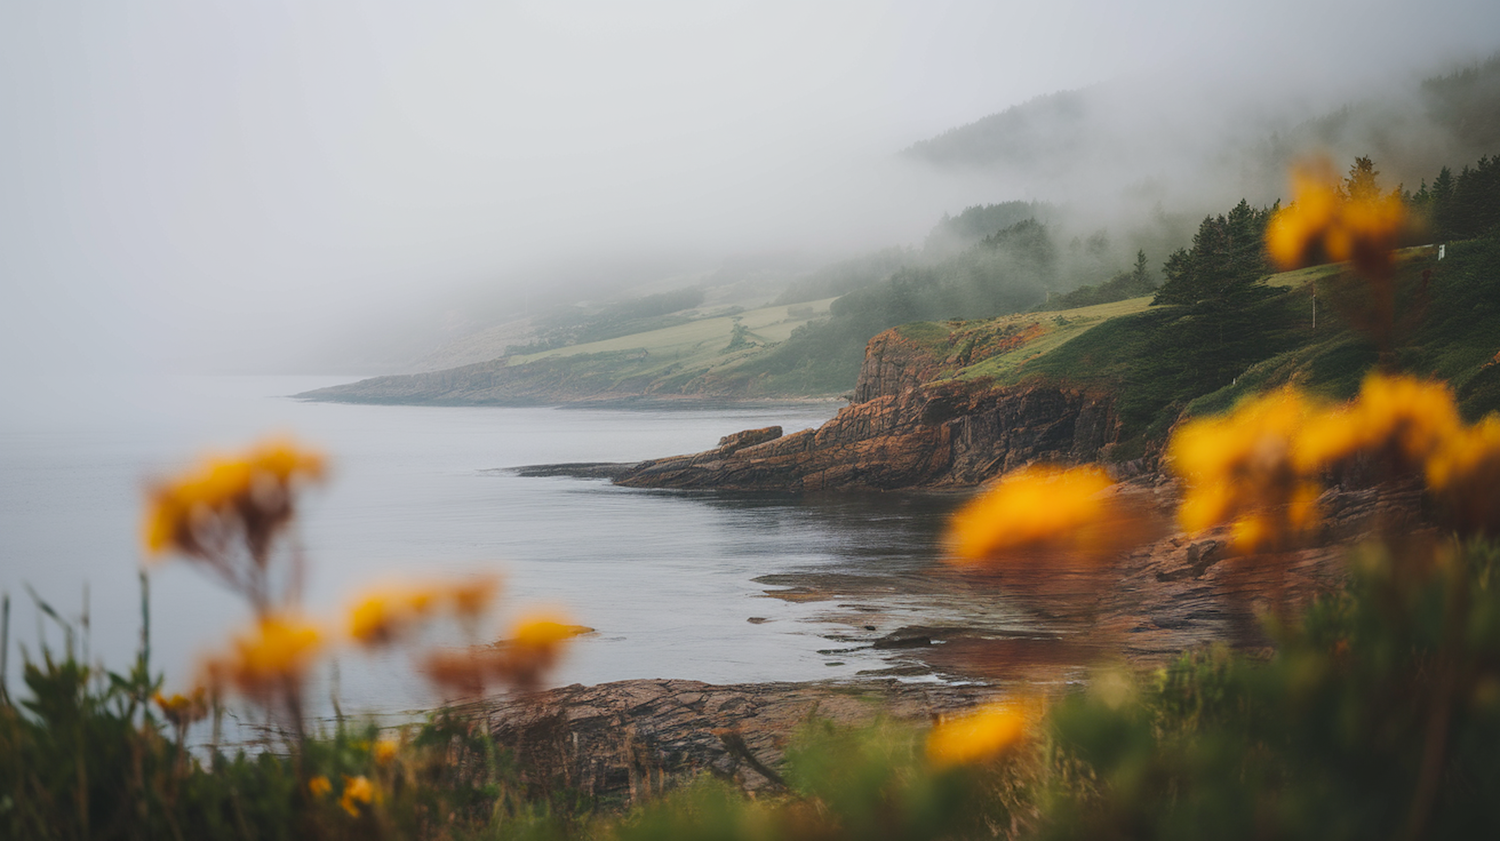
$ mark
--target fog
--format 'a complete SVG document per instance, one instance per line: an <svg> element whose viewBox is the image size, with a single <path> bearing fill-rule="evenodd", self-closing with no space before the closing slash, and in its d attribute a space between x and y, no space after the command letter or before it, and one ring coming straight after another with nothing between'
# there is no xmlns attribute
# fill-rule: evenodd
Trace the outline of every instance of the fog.
<svg viewBox="0 0 1500 841"><path fill-rule="evenodd" d="M377 2L63 4L18 0L0 8L0 369L9 376L145 370L289 370L353 364L338 344L376 343L415 318L473 305L522 312L536 296L585 295L653 279L698 277L736 256L795 253L803 264L888 245L917 245L940 215L984 202L1038 198L1096 210L1101 223L1152 204L1193 206L1266 179L1222 157L1225 137L1257 142L1350 101L1409 91L1416 81L1500 49L1500 8L1484 0L1446 0L1427 4L1262 2L1226 8L1198 2L1008 4L988 2L667 3ZM970 170L936 167L897 154L914 143L1046 94L1076 88L1118 111L1094 125L1122 127L1071 167ZM1439 149L1442 140L1417 136L1411 143Z"/></svg>

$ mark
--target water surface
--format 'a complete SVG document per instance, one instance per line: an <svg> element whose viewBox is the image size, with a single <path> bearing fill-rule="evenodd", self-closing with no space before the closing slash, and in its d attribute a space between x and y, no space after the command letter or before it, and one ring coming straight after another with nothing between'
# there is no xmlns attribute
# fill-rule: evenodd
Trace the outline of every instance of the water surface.
<svg viewBox="0 0 1500 841"><path fill-rule="evenodd" d="M903 495L797 497L667 492L618 488L599 480L520 477L507 468L542 463L633 460L711 448L723 434L777 423L790 432L819 425L838 408L833 405L661 410L379 406L302 402L284 396L339 381L333 377L181 377L39 384L13 389L14 407L0 421L0 585L12 598L12 637L34 653L42 639L59 648L62 633L35 610L23 587L29 585L66 615L81 620L86 588L89 656L121 669L138 647L141 489L148 479L184 467L207 448L236 448L270 432L288 432L330 454L331 482L309 494L298 534L310 561L306 600L313 612L334 615L360 587L383 580L499 571L505 578L502 620L527 607L550 606L597 631L576 644L554 678L560 683L667 677L733 682L849 677L885 665L888 652L832 647L853 620L834 603L767 596L788 576L822 574L845 591L884 600L879 625L921 618L921 599L902 608L894 582L920 580L933 569L936 532L952 500ZM175 560L150 567L153 663L166 672L169 689L189 679L196 659L248 619L241 604L187 564ZM429 707L434 701L399 656L380 661L343 657L339 692L347 710ZM14 690L20 673L13 647L7 678Z"/></svg>

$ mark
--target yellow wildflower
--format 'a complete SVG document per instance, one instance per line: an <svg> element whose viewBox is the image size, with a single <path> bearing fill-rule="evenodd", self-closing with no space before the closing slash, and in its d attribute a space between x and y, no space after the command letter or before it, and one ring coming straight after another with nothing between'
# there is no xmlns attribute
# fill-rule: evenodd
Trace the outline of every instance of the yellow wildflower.
<svg viewBox="0 0 1500 841"><path fill-rule="evenodd" d="M1099 548L1100 525L1113 519L1109 500L1102 495L1112 484L1106 473L1096 466L1066 469L1050 466L1037 466L1010 473L950 518L947 542L952 554L961 561L974 562L993 560L1011 551L1038 548L1055 548L1090 553Z"/></svg>
<svg viewBox="0 0 1500 841"><path fill-rule="evenodd" d="M542 673L554 665L566 643L573 638L590 630L581 626L570 624L559 616L546 614L533 614L522 619L513 625L509 638L499 648L505 655L498 663L501 678L522 688L530 688L539 681Z"/></svg>
<svg viewBox="0 0 1500 841"><path fill-rule="evenodd" d="M445 594L451 601L456 614L463 619L473 619L484 613L499 591L499 578L492 575L480 575L452 584Z"/></svg>
<svg viewBox="0 0 1500 841"><path fill-rule="evenodd" d="M451 609L456 617L465 622L476 620L487 608L500 587L496 576L479 576L471 579L445 584L416 584L387 586L368 592L357 600L348 613L348 626L351 638L366 646L376 646L390 643L432 616L441 605Z"/></svg>
<svg viewBox="0 0 1500 841"><path fill-rule="evenodd" d="M372 749L373 756L377 764L383 766L388 764L394 760L398 752L399 745L395 739L380 739L375 742Z"/></svg>
<svg viewBox="0 0 1500 841"><path fill-rule="evenodd" d="M344 784L340 804L345 811L352 817L357 817L360 812L359 805L368 805L373 802L375 790L369 779L364 776L350 777L346 775L344 779Z"/></svg>
<svg viewBox="0 0 1500 841"><path fill-rule="evenodd" d="M1446 506L1455 526L1466 532L1500 534L1500 415L1491 414L1477 424L1448 437L1426 462L1426 477L1431 490Z"/></svg>
<svg viewBox="0 0 1500 841"><path fill-rule="evenodd" d="M351 637L360 643L371 646L387 644L404 634L414 625L428 616L435 600L431 591L417 588L387 588L364 594L349 612L348 626Z"/></svg>
<svg viewBox="0 0 1500 841"><path fill-rule="evenodd" d="M1294 389L1283 389L1246 401L1227 416L1194 420L1180 428L1169 443L1168 456L1175 472L1187 482L1177 516L1184 531L1197 533L1226 522L1232 525L1232 541L1242 552L1273 547L1314 527L1318 521L1316 503L1320 488L1302 474L1295 455L1299 432L1314 414L1314 407Z"/></svg>
<svg viewBox="0 0 1500 841"><path fill-rule="evenodd" d="M478 651L471 649L458 650L438 650L430 652L423 659L420 669L435 686L462 696L474 696L482 693L489 673L499 671L500 653L493 650Z"/></svg>
<svg viewBox="0 0 1500 841"><path fill-rule="evenodd" d="M252 631L235 638L228 656L210 661L207 667L210 674L220 679L226 679L247 696L258 697L285 689L289 683L299 683L323 646L322 634L315 626L288 616L271 615L259 621Z"/></svg>
<svg viewBox="0 0 1500 841"><path fill-rule="evenodd" d="M308 781L307 786L310 795L315 799L319 799L328 795L332 789L332 783L326 775L318 775L313 777Z"/></svg>
<svg viewBox="0 0 1500 841"><path fill-rule="evenodd" d="M1026 709L1027 703L996 703L983 706L969 714L939 722L929 733L926 744L926 753L931 764L939 768L980 763L996 757L1022 740L1035 717Z"/></svg>
<svg viewBox="0 0 1500 841"><path fill-rule="evenodd" d="M299 482L322 480L325 470L324 457L283 438L266 440L238 457L211 456L194 468L170 480L159 482L149 489L143 535L146 552L153 557L171 551L207 559L227 551L230 541L238 536L247 540L253 553L263 551L276 530L292 516L293 492Z"/></svg>
<svg viewBox="0 0 1500 841"><path fill-rule="evenodd" d="M1408 223L1405 207L1398 195L1367 192L1347 197L1340 195L1337 178L1327 159L1319 158L1303 162L1292 171L1294 201L1278 210L1268 224L1266 239L1267 252L1278 265L1285 269L1295 268L1324 256L1335 262L1352 260L1357 268L1368 275L1378 275L1388 270L1397 237Z"/></svg>
<svg viewBox="0 0 1500 841"><path fill-rule="evenodd" d="M164 697L160 692L154 693L153 699L167 720L177 727L183 727L206 716L208 709L205 688L197 687L189 695L175 694Z"/></svg>
<svg viewBox="0 0 1500 841"><path fill-rule="evenodd" d="M1312 420L1297 438L1295 460L1298 468L1306 472L1317 472L1356 454L1384 455L1393 470L1409 469L1424 463L1461 429L1462 424L1451 394L1444 384L1403 376L1391 376L1376 373L1366 379L1356 400L1343 409L1326 413Z"/></svg>

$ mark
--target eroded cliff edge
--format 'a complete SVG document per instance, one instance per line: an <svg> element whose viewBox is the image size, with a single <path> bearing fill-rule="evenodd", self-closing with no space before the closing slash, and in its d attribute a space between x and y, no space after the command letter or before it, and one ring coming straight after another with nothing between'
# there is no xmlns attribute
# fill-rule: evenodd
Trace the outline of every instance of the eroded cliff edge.
<svg viewBox="0 0 1500 841"><path fill-rule="evenodd" d="M945 362L892 329L871 340L854 394L855 401L819 428L782 435L778 426L724 437L717 448L704 452L645 461L613 472L616 483L635 487L761 491L782 491L934 489L973 486L1013 468L1039 460L1072 462L1098 459L1120 436L1111 396L1048 383L1003 387L965 381L931 380Z"/></svg>

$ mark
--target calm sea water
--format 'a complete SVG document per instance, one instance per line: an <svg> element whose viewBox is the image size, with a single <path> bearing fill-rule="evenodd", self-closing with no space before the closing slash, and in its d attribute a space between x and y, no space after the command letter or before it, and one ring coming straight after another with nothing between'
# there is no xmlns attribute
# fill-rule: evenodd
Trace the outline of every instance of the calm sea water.
<svg viewBox="0 0 1500 841"><path fill-rule="evenodd" d="M557 684L660 676L730 682L848 677L884 663L873 649L827 654L842 628L829 603L768 598L762 577L815 573L896 578L921 574L933 564L935 534L951 501L896 496L796 498L630 490L594 480L522 477L505 468L542 463L631 460L708 449L729 432L779 423L789 432L819 425L836 406L664 411L366 406L297 402L284 396L339 381L334 378L187 377L20 385L0 423L0 586L12 599L9 687L19 686L18 645L62 647L62 632L34 607L27 586L69 618L89 617L88 655L123 669L138 647L141 489L148 479L181 468L206 449L233 449L270 432L288 432L331 455L332 481L309 495L299 530L310 564L306 599L312 611L333 614L361 587L384 580L500 571L506 581L503 606L508 615L537 606L553 607L598 632L578 641L555 676ZM180 560L150 568L153 664L166 672L169 690L189 679L197 656L220 645L248 616L241 603ZM347 710L382 711L430 706L435 702L399 656L376 661L342 656L339 694Z"/></svg>

